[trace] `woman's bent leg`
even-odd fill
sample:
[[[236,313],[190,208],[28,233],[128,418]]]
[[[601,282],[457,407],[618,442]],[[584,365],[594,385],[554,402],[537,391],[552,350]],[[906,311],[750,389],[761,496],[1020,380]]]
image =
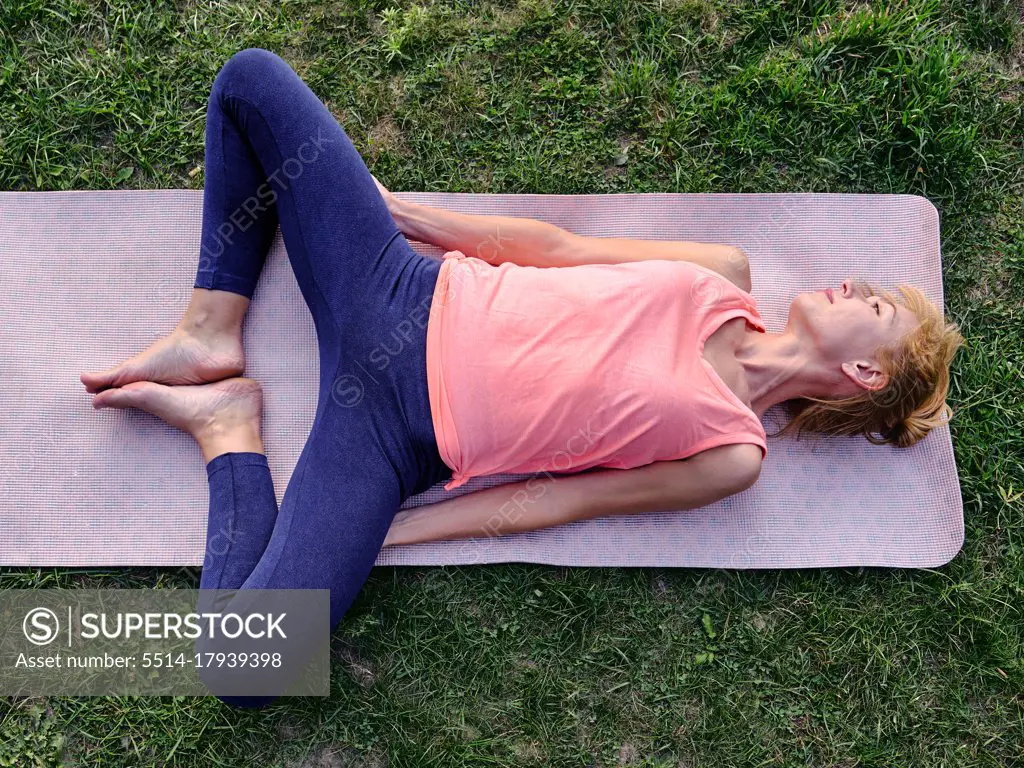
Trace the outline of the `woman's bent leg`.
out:
[[[384,253],[387,245],[400,233],[362,158],[332,114],[288,64],[274,53],[260,49],[245,49],[228,60],[217,75],[209,97],[202,242],[195,287],[229,290],[252,296],[269,243],[278,222],[297,281],[311,311],[324,352],[332,352],[340,330],[350,313],[360,311],[357,299],[370,292],[384,291],[401,266],[391,263]]]
[[[144,380],[170,384],[198,384],[240,374],[244,367],[240,327],[278,223],[281,227],[291,264],[316,326],[323,368],[334,371],[342,329],[352,316],[367,313],[366,297],[393,296],[396,283],[410,261],[423,259],[408,248],[361,157],[331,113],[284,61],[269,51],[248,48],[233,56],[218,73],[208,100],[202,233],[194,294],[180,326],[167,338],[114,368],[81,375],[89,393]],[[406,248],[388,248],[400,239]]]
[[[317,419],[328,409],[346,406],[332,392],[358,376],[367,389],[363,409],[393,410],[397,418],[384,420],[391,433],[365,437],[383,446],[393,465],[409,467],[413,459],[433,474],[438,466],[427,395],[424,356],[425,324],[439,263],[416,253],[400,232],[358,151],[325,105],[279,56],[263,49],[246,49],[234,55],[218,73],[210,95],[208,160],[204,212],[203,250],[196,286],[251,290],[258,276],[265,244],[278,220],[297,282],[312,314],[318,338],[320,374]],[[408,494],[420,479],[400,472],[403,493]],[[403,348],[400,361],[391,361],[396,335]],[[387,370],[376,368],[386,342]],[[412,413],[425,418],[398,418]]]
[[[207,538],[208,554],[200,588],[240,591],[217,594],[216,602],[201,598],[200,611],[246,614],[259,604],[246,598],[246,590],[329,590],[329,623],[332,631],[344,616],[367,579],[403,497],[394,465],[372,441],[371,414],[354,410],[349,413],[328,409],[316,422],[296,466],[275,519],[274,493],[265,459],[259,454],[223,454],[210,462],[210,525]],[[237,648],[233,640],[200,638],[195,647],[199,654],[231,653]],[[276,696],[219,696],[223,701],[237,706],[262,707],[274,700]],[[224,691],[225,673],[212,667],[200,673],[214,692]],[[289,648],[293,661],[317,650],[313,646]],[[282,680],[280,694],[292,680]]]
[[[230,156],[243,164],[250,151],[261,173],[229,179],[230,167],[218,177],[217,162],[207,169],[207,211],[220,211],[218,227],[206,226],[197,286],[252,292],[262,263],[251,257],[273,232],[260,207],[270,197],[300,289],[313,315],[320,351],[320,380],[315,420],[262,553],[220,611],[248,604],[242,592],[249,590],[329,589],[331,629],[340,622],[367,579],[401,502],[443,470],[433,440],[425,378],[425,322],[438,264],[413,252],[399,231],[357,150],[324,105],[280,58],[266,51],[251,49],[235,55],[217,77],[210,100],[211,125],[221,143],[212,154]],[[234,589],[256,551],[240,548],[207,583]],[[225,513],[214,524],[213,499],[215,479],[223,496],[238,505],[237,479],[224,468],[211,476],[211,525],[226,527],[234,517]],[[258,707],[273,697],[221,697],[230,703]],[[335,390],[360,377],[357,402]],[[228,650],[225,643],[203,642],[196,645],[203,652]],[[387,341],[388,366],[378,368],[382,340]],[[249,513],[240,507],[239,526]]]

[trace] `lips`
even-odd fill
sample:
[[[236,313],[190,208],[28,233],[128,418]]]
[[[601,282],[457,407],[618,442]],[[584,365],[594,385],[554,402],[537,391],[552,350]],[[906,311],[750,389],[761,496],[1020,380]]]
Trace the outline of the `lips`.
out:
[[[834,293],[831,288],[827,288],[825,291],[826,296],[830,302],[830,303],[834,303]]]

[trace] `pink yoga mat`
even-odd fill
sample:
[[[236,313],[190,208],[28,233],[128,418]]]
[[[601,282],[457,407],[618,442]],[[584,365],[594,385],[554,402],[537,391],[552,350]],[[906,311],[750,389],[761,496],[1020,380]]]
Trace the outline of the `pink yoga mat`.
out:
[[[139,351],[174,327],[188,301],[198,256],[202,198],[200,191],[0,193],[0,277],[6,290],[0,317],[0,564],[15,566],[200,565],[204,558],[207,490],[203,460],[192,439],[143,412],[94,411],[78,377],[80,371],[107,367]],[[851,566],[934,567],[948,562],[962,546],[964,532],[961,496],[948,427],[941,427],[911,449],[872,445],[862,438],[771,439],[760,481],[749,490],[699,510],[600,518],[532,532],[383,549],[378,565],[455,564],[518,561],[568,565],[772,568]],[[897,195],[725,194],[504,195],[400,192],[401,197],[452,210],[538,218],[584,235],[725,242],[744,247],[751,259],[754,292],[769,332],[782,330],[790,300],[796,293],[859,276],[891,289],[901,282],[916,284],[935,302],[943,301],[937,210],[923,198]],[[246,322],[247,372],[265,386],[265,441],[279,501],[300,452],[314,414],[318,371],[313,325],[277,236]],[[413,506],[446,497],[438,486],[408,503]],[[479,478],[462,493],[519,478]],[[778,430],[782,413],[778,406],[765,416],[768,433]],[[429,256],[442,253],[436,247],[413,244]]]

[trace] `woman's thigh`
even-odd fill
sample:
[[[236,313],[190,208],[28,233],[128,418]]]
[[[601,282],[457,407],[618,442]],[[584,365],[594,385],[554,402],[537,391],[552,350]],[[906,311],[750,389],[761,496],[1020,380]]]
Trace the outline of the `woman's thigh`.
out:
[[[359,313],[359,297],[386,290],[398,267],[386,259],[387,245],[400,233],[360,154],[334,116],[292,68],[276,54],[262,49],[246,49],[234,55],[222,68],[215,81],[210,99],[218,99],[241,127],[261,165],[267,181],[252,201],[253,206],[275,205],[283,237],[297,277],[318,324],[328,312],[332,322],[344,326],[353,313]]]
[[[263,556],[244,583],[241,589],[331,589],[331,625],[340,620],[368,577],[402,498],[402,475],[407,471],[396,463],[402,456],[388,455],[386,441],[371,416],[330,403],[320,410],[286,489],[274,529]]]
[[[220,98],[242,125],[274,192],[280,226],[292,265],[317,324],[320,347],[320,380],[317,416],[307,449],[318,472],[343,472],[351,456],[341,449],[324,449],[332,441],[343,440],[348,451],[364,452],[363,444],[373,446],[378,455],[366,457],[366,473],[391,468],[399,505],[406,497],[447,472],[437,453],[426,385],[426,326],[440,263],[416,253],[395,223],[358,151],[325,105],[280,56],[261,49],[247,49],[230,58],[218,75],[211,98]],[[304,480],[311,493],[317,483]]]

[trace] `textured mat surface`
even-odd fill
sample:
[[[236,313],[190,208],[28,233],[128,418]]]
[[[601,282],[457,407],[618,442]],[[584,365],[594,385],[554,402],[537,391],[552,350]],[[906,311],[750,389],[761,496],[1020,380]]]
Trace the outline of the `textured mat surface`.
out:
[[[190,438],[142,412],[93,411],[78,378],[79,371],[107,367],[140,350],[172,328],[187,304],[196,265],[201,221],[201,191],[169,190],[136,192],[0,193],[0,279],[5,290],[0,318],[0,565],[197,565],[203,563],[207,490],[201,454]],[[384,549],[377,564],[455,564],[518,561],[571,565],[784,568],[862,565],[929,568],[949,562],[964,542],[962,505],[949,430],[943,426],[910,450],[874,446],[859,438],[769,439],[769,453],[759,483],[743,493],[699,510],[587,520],[536,532]],[[917,285],[934,301],[943,301],[937,211],[924,199],[910,196],[625,194],[588,196],[401,193],[401,197],[465,212],[535,217],[586,235],[727,242],[744,247],[752,259],[753,289],[769,332],[783,329],[790,299],[800,291],[836,285],[847,276],[861,277],[890,288],[903,281]],[[277,236],[244,329],[249,374],[266,387],[265,442],[280,501],[312,420],[318,376],[313,325]],[[439,486],[408,502],[413,506],[445,497]],[[459,491],[465,492],[517,478],[481,478]],[[782,424],[780,407],[764,416],[769,435]],[[439,248],[414,244],[421,252],[440,256]]]

